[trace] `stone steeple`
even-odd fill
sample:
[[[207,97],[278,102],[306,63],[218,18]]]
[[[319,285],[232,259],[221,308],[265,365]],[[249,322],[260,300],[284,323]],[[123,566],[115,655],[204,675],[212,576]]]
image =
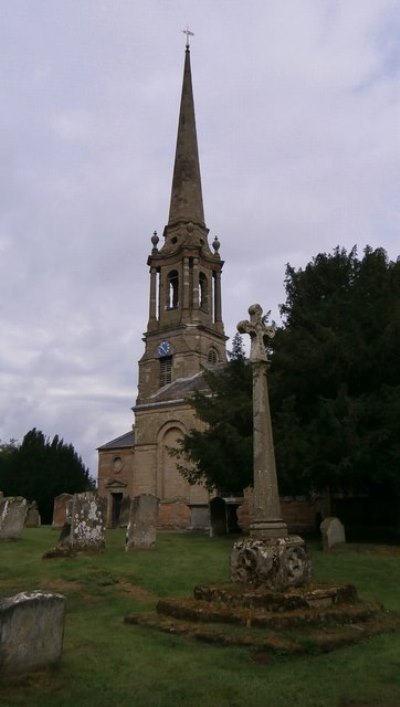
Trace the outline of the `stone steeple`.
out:
[[[190,221],[204,227],[204,217],[199,160],[192,85],[189,47],[187,44],[186,49],[177,140],[168,225],[173,226],[178,223]]]
[[[220,244],[218,238],[214,238],[211,251],[208,241],[208,230],[205,224],[193,96],[189,46],[186,45],[177,141],[168,222],[163,231],[164,243],[159,247],[160,239],[155,231],[151,239],[152,249],[148,261],[150,274],[149,320],[144,338],[146,350],[139,364],[139,386],[138,405],[150,399],[165,385],[178,379],[193,377],[205,367],[226,361],[225,338],[222,320],[221,281],[222,262],[219,253]]]

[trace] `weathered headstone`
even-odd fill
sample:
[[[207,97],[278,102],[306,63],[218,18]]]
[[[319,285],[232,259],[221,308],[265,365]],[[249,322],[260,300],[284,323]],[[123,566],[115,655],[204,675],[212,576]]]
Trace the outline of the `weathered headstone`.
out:
[[[54,500],[53,512],[52,529],[61,529],[70,517],[71,513],[72,502],[73,494],[64,493],[57,496]]]
[[[326,551],[338,544],[344,543],[346,542],[344,525],[341,522],[337,517],[327,517],[321,522],[320,527],[323,545],[323,550]]]
[[[0,677],[24,674],[57,662],[61,657],[64,631],[65,611],[65,597],[59,594],[46,593],[39,591],[21,593],[0,601]]]
[[[19,539],[22,534],[28,505],[26,499],[22,497],[6,497],[0,500],[0,540],[6,540]]]
[[[32,528],[36,528],[41,526],[41,519],[39,511],[35,501],[28,506],[28,508],[25,520],[25,527]]]
[[[74,494],[70,503],[70,515],[67,515],[57,545],[44,553],[43,558],[47,559],[72,555],[78,552],[94,553],[103,551],[105,547],[106,515],[107,499],[90,492]]]
[[[288,535],[287,527],[282,518],[277,480],[267,382],[267,372],[268,364],[265,346],[265,337],[273,338],[275,334],[275,326],[266,324],[268,315],[263,317],[263,311],[260,305],[256,304],[249,307],[250,321],[241,321],[237,326],[239,333],[248,333],[251,338],[251,353],[250,358],[253,370],[253,447],[254,469],[253,481],[254,491],[254,514],[250,529],[250,537],[235,542],[231,556],[231,579],[235,582],[268,587],[275,590],[281,590],[306,583],[311,574],[311,564],[301,537]]]
[[[106,513],[107,499],[100,497],[93,493],[88,492],[73,495],[71,521],[71,531],[68,541],[72,548],[77,551],[103,551],[105,547]]]
[[[138,549],[150,549],[155,546],[157,530],[158,509],[159,501],[156,496],[149,494],[141,494],[131,500],[128,527],[127,525],[126,544],[125,548],[127,551]]]

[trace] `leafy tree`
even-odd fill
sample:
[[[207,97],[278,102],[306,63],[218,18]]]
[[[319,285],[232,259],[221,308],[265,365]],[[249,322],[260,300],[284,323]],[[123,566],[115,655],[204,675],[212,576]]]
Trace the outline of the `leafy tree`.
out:
[[[191,429],[180,442],[177,449],[170,450],[172,454],[178,458],[178,469],[191,484],[201,483],[208,487],[233,492],[240,492],[252,481],[252,405],[251,392],[252,372],[247,363],[241,338],[238,333],[233,339],[229,363],[217,369],[204,370],[204,377],[211,391],[207,393],[197,391],[190,400],[198,418],[203,424],[201,429]]]
[[[17,445],[14,440],[0,446],[0,488],[7,496],[20,495],[31,501],[36,499],[43,523],[51,523],[53,508],[54,498],[61,493],[76,493],[94,488],[94,482],[90,477],[87,469],[71,444],[66,444],[56,435],[52,440],[46,439],[43,433],[33,428],[24,437],[21,445]]]

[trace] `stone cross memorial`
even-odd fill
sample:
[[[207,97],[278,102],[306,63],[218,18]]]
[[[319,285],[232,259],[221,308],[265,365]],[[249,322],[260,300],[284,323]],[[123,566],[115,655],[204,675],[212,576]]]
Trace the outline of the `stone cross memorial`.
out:
[[[259,303],[249,307],[250,321],[241,321],[237,326],[239,333],[249,333],[251,340],[251,348],[250,359],[253,370],[253,464],[254,510],[253,518],[250,528],[250,537],[236,542],[231,555],[231,579],[236,582],[268,587],[275,590],[283,590],[289,587],[303,584],[311,577],[311,564],[305,549],[304,541],[298,536],[288,534],[287,527],[282,518],[276,470],[267,381],[268,361],[264,342],[266,337],[273,338],[275,334],[275,326],[267,324],[268,315],[263,316],[263,311]]]

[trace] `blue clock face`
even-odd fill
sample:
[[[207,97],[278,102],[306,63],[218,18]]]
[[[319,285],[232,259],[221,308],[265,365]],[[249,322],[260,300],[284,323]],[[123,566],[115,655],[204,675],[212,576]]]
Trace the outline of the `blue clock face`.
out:
[[[161,357],[170,356],[172,353],[172,349],[170,343],[167,341],[162,341],[157,348],[157,353],[159,357]]]

